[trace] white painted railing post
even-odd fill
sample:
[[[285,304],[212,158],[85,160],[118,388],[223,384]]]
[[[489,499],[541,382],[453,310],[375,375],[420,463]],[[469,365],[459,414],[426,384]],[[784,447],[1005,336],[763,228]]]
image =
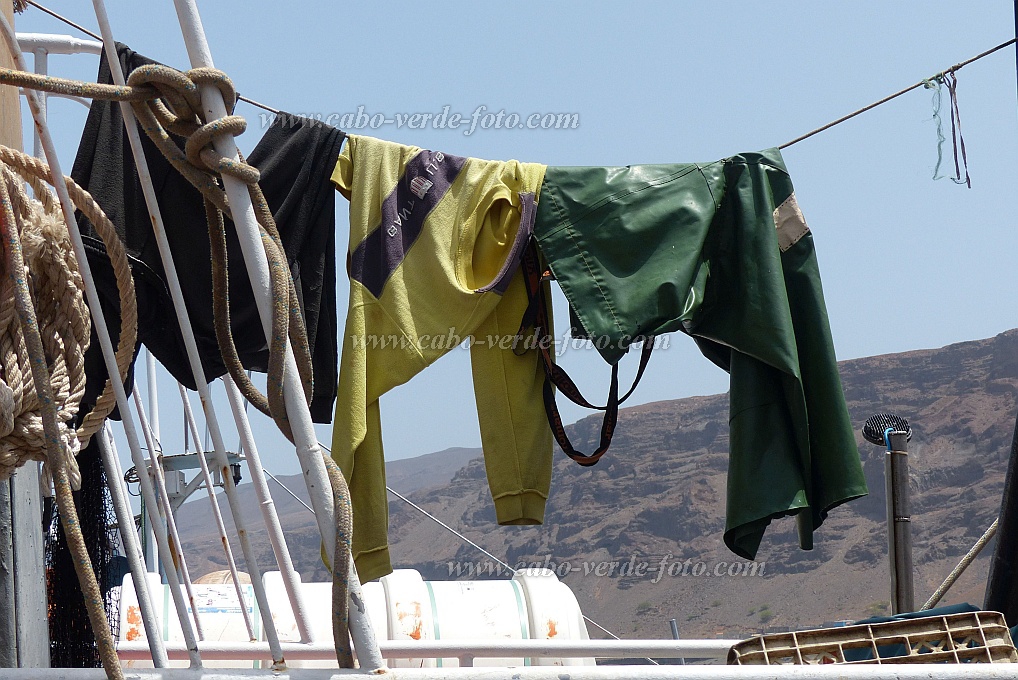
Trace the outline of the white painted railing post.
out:
[[[252,587],[262,618],[265,634],[273,653],[274,666],[282,668],[285,664],[255,554],[251,547],[243,515],[237,500],[235,483],[229,472],[229,464],[225,447],[201,364],[192,328],[186,311],[180,286],[139,135],[133,111],[126,102],[121,102],[121,110],[146,204],[151,215],[153,229],[174,308],[185,345],[189,362],[202,404],[213,443],[215,462],[223,472],[224,486],[248,571],[251,575]],[[125,80],[103,0],[92,0],[114,82],[124,86]]]
[[[301,583],[293,564],[261,463],[259,454],[244,407],[243,396],[230,375],[224,375],[223,380],[244,449],[247,466],[267,531],[268,536],[294,616],[301,642],[312,642],[313,636],[300,588]]]
[[[284,393],[287,415],[293,431],[297,455],[301,465],[327,554],[333,554],[335,545],[335,521],[331,490],[307,403],[299,380],[292,347],[287,344],[284,373]],[[262,247],[254,211],[246,185],[236,178],[223,174],[223,183],[228,197],[239,242],[266,337],[271,337],[271,306],[268,263]],[[350,579],[350,630],[361,669],[370,670],[384,667],[360,593],[359,580],[355,577]],[[195,1],[191,0],[173,0],[192,67],[215,67]],[[207,121],[216,120],[229,114],[220,90],[210,85],[199,88]],[[215,150],[225,157],[239,159],[233,135],[225,134],[214,139]]]
[[[98,444],[124,548],[130,569],[146,635],[147,643],[153,664],[157,668],[164,668],[169,665],[167,653],[158,624],[147,577],[145,561],[142,551],[138,534],[135,530],[134,516],[124,489],[124,475],[108,424],[104,423],[101,429],[93,436],[98,438]]]

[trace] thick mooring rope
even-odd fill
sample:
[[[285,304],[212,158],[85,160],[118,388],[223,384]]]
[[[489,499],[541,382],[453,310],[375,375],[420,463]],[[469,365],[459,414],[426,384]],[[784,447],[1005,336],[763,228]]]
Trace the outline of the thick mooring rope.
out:
[[[197,68],[184,73],[162,65],[145,65],[132,72],[125,87],[68,80],[8,69],[0,69],[0,83],[70,95],[130,102],[142,129],[178,172],[204,195],[212,255],[214,318],[217,337],[225,366],[247,400],[273,420],[289,441],[294,439],[286,413],[283,390],[286,345],[289,337],[306,400],[310,402],[313,384],[310,353],[297,295],[279,234],[267,203],[257,183],[260,172],[242,160],[236,161],[217,153],[211,144],[218,135],[243,133],[247,121],[233,114],[206,124],[199,96],[198,85],[213,85],[221,91],[224,101],[232,105],[237,100],[234,86],[224,72],[208,68]],[[242,365],[230,331],[228,277],[224,215],[231,215],[228,199],[218,179],[226,173],[247,184],[269,267],[272,308],[266,397],[254,387]],[[344,476],[323,452],[336,507],[337,527],[333,585],[333,624],[337,657],[341,667],[352,667],[348,621],[348,611],[352,527],[349,489]],[[184,152],[173,141],[170,132],[186,138]]]
[[[0,145],[0,168],[21,243],[50,375],[49,385],[60,417],[58,424],[63,444],[61,452],[73,489],[80,487],[80,476],[75,458],[116,404],[109,383],[78,429],[71,428],[85,388],[84,357],[90,339],[90,318],[83,296],[83,283],[55,197],[41,180],[49,178],[49,167],[40,160]],[[42,461],[47,474],[53,464],[46,450],[41,401],[31,372],[23,326],[15,316],[14,278],[0,281],[0,467],[0,479],[6,479],[29,459]],[[122,337],[117,354],[119,373],[125,378],[132,358],[136,336],[137,314],[133,284],[126,254],[111,223],[89,194],[66,177],[72,199],[95,224],[107,247],[119,288],[122,311]],[[39,201],[29,199],[17,174],[30,182]]]
[[[44,182],[49,182],[51,177],[50,167],[41,160],[8,147],[0,146],[0,165],[16,173],[29,182],[41,204],[41,214],[51,216],[40,220],[57,220],[58,231],[51,231],[52,243],[50,247],[58,250],[64,262],[48,266],[67,269],[67,278],[73,274],[76,288],[67,290],[59,284],[65,279],[55,279],[56,283],[44,287],[36,279],[35,288],[48,293],[38,304],[47,304],[47,309],[68,307],[65,295],[73,294],[80,309],[84,311],[83,328],[76,332],[85,339],[78,343],[82,356],[89,344],[89,319],[82,295],[83,287],[56,198]],[[121,317],[120,339],[116,353],[117,366],[121,381],[125,379],[133,358],[137,335],[137,309],[134,287],[127,255],[112,223],[89,193],[65,175],[65,182],[72,202],[92,223],[104,244],[117,282]],[[85,447],[93,434],[97,431],[116,404],[111,384],[108,380],[93,408],[70,438],[76,446]],[[25,219],[30,215],[29,200],[18,182],[16,190],[8,189],[18,213]],[[71,421],[83,392],[79,391],[74,399],[61,402],[61,412],[73,408],[74,412],[61,420]],[[16,466],[28,459],[43,460],[37,448],[28,447],[18,452],[22,458]],[[67,334],[41,309],[39,314],[60,337]],[[70,458],[69,469],[74,488],[78,487],[77,464]],[[0,444],[0,479],[4,478],[5,463],[2,444]],[[5,354],[2,359],[5,372],[15,359]],[[54,386],[59,395],[63,388]],[[0,320],[0,333],[5,328]],[[72,363],[81,364],[81,358]]]
[[[34,381],[24,328],[17,312],[15,288],[19,279],[28,279],[50,374],[49,383],[55,408],[59,411],[60,455],[74,487],[81,487],[76,457],[81,447],[72,423],[84,392],[84,354],[89,342],[90,326],[88,311],[82,296],[83,285],[59,212],[44,209],[42,204],[28,198],[18,177],[6,165],[0,165],[0,171],[12,212],[12,219],[23,250],[25,270],[0,280],[0,446],[0,479],[6,479],[29,460],[43,460],[48,474],[51,466],[48,460],[41,400]]]
[[[333,600],[333,631],[338,664],[342,668],[354,668],[354,663],[350,644],[349,621],[349,601],[351,570],[353,523],[352,509],[346,481],[338,465],[323,450],[323,458],[332,489],[335,509],[336,535],[336,546],[331,567],[333,582],[332,594]]]

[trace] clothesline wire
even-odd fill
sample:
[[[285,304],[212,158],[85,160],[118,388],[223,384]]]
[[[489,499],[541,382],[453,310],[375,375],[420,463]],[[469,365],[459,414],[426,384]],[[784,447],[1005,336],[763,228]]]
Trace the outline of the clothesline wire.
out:
[[[500,565],[515,574],[517,570],[482,547],[468,538],[460,532],[447,524],[440,519],[391,488],[386,485],[386,490],[405,502],[423,514],[427,517],[492,559]],[[615,639],[622,639],[587,616],[583,615],[584,620],[593,625],[608,635]],[[657,662],[649,658],[645,658],[655,665],[659,665]]]
[[[829,129],[859,115],[890,101],[924,85],[931,80],[946,73],[957,71],[963,67],[1009,46],[1015,43],[1018,38],[1013,38],[959,63],[927,79],[922,80],[897,92],[813,130],[777,147],[782,150]],[[26,0],[26,2],[63,22],[100,41],[101,37],[55,12],[41,5],[34,0]],[[278,115],[281,111],[247,97],[238,94],[237,99],[272,113]]]
[[[52,10],[51,10],[32,0],[24,0],[29,4],[72,27],[89,36],[96,40],[101,41],[102,37]]]
[[[429,518],[461,539],[495,561],[500,565],[515,574],[517,570],[482,547],[468,538],[464,535],[412,501],[389,487],[386,486],[387,491],[408,504]],[[593,625],[608,635],[615,639],[622,639],[587,616],[583,615],[584,620]],[[655,665],[659,665],[657,662],[649,658],[645,658]]]
[[[96,40],[102,41],[101,36],[95,33],[33,0],[24,0],[30,5],[59,20]],[[240,100],[278,115],[281,111],[239,94],[236,96]]]
[[[277,115],[281,113],[281,111],[247,97],[243,96],[238,93],[237,97],[239,101],[240,100]]]
[[[314,509],[305,502],[294,492],[270,472],[267,469],[263,468],[263,472],[271,478],[279,486],[298,502],[301,505],[314,515]]]
[[[959,63],[927,79],[922,80],[897,92],[842,117],[779,146],[778,149],[784,149],[857,116],[907,93],[923,86],[930,81],[947,73],[952,73],[969,64],[985,57],[1015,43],[1016,37],[1009,40],[966,60]]]
[[[482,547],[468,538],[464,535],[398,492],[387,486],[386,490],[455,535],[462,540],[493,560],[501,566],[515,574],[517,570]]]
[[[390,487],[386,485],[386,490],[462,540],[493,560],[504,568],[513,573],[517,572],[510,565],[482,547],[434,515]],[[621,639],[615,634],[584,614],[583,619],[616,640]],[[331,454],[331,450],[319,442],[320,447]],[[645,658],[655,665],[661,665],[652,659]],[[285,489],[292,495],[296,498],[292,491]],[[283,486],[280,481],[276,480],[278,485]]]

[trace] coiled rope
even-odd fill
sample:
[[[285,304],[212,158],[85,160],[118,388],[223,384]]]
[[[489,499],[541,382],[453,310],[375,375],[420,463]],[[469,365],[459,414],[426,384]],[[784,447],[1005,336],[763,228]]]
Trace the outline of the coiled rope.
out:
[[[233,103],[237,100],[234,86],[224,72],[209,68],[193,69],[184,73],[162,65],[145,65],[132,72],[125,87],[69,80],[8,69],[0,69],[0,83],[61,94],[130,102],[142,129],[176,170],[203,194],[208,223],[212,258],[214,323],[220,350],[229,373],[250,403],[274,420],[282,433],[292,442],[294,437],[287,417],[283,395],[284,367],[287,338],[293,347],[298,373],[306,399],[310,403],[313,385],[311,359],[303,319],[288,263],[271,211],[257,183],[260,172],[242,159],[237,161],[217,153],[211,143],[222,134],[240,135],[246,128],[246,120],[233,114],[205,123],[198,89],[201,84],[219,88],[225,102]],[[266,395],[262,395],[249,380],[237,353],[230,329],[228,275],[224,216],[231,216],[229,202],[218,178],[226,173],[247,184],[269,268],[272,305],[269,338],[269,358]],[[348,624],[352,513],[346,479],[329,456],[323,454],[336,508],[336,548],[333,557],[333,624],[337,659],[341,667],[353,667]],[[187,138],[183,152],[169,133]]]
[[[0,473],[8,478],[15,468],[29,459],[43,459],[53,480],[57,504],[100,656],[109,678],[123,678],[103,604],[103,595],[97,583],[79,523],[72,492],[72,471],[81,483],[74,456],[96,427],[73,429],[69,428],[84,389],[83,356],[89,341],[90,321],[82,296],[83,285],[65,227],[52,194],[39,180],[49,172],[46,165],[9,148],[0,147],[0,230],[4,252],[4,279],[0,286],[0,322],[4,387],[3,419],[5,466]],[[124,378],[134,349],[136,330],[133,284],[122,247],[109,221],[88,194],[66,177],[69,191],[80,207],[102,225],[99,232],[113,233],[114,239],[105,239],[114,262],[118,246],[125,265],[118,275],[122,304],[126,301],[118,350],[127,348],[128,359],[120,369]],[[29,199],[15,171],[28,178],[41,202]],[[111,409],[97,403],[92,413],[100,424]]]
[[[45,183],[50,180],[50,169],[45,162],[8,147],[0,146],[0,164],[22,241],[51,377],[50,384],[60,417],[61,438],[66,444],[63,455],[73,489],[80,488],[80,479],[75,456],[87,443],[115,406],[115,399],[109,379],[90,413],[84,417],[76,431],[71,426],[84,390],[84,353],[89,344],[90,320],[83,296],[83,284],[56,198]],[[40,405],[31,376],[22,327],[14,321],[14,296],[11,281],[3,281],[0,290],[0,364],[4,373],[0,383],[0,399],[13,398],[13,404],[3,401],[0,410],[0,479],[5,479],[28,460],[40,460],[48,470]],[[111,221],[89,194],[69,178],[64,178],[73,203],[94,225],[106,248],[118,286],[121,315],[121,333],[116,354],[118,371],[124,380],[132,361],[137,333],[137,306],[127,255]],[[31,201],[15,174],[29,182],[38,200]]]

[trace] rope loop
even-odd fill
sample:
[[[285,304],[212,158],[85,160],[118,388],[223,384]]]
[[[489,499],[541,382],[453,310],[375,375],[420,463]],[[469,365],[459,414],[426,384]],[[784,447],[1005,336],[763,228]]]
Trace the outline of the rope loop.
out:
[[[283,389],[287,343],[292,347],[305,399],[310,402],[313,389],[312,365],[303,317],[286,254],[273,217],[258,183],[260,173],[237,153],[236,160],[216,152],[214,142],[220,135],[239,135],[247,129],[245,119],[231,114],[237,98],[232,81],[221,71],[202,67],[183,73],[162,65],[148,65],[135,70],[124,87],[70,81],[0,68],[0,83],[88,97],[130,102],[141,128],[173,167],[201,192],[204,197],[212,256],[214,326],[223,361],[246,399],[273,419],[283,434],[292,442],[294,438],[286,411]],[[249,380],[235,347],[230,328],[228,274],[224,216],[231,216],[228,198],[221,184],[221,176],[231,176],[246,184],[259,228],[260,240],[268,261],[272,309],[267,341],[269,346],[267,396],[261,394]],[[334,581],[334,634],[338,661],[345,667],[352,666],[348,621],[349,566],[352,527],[349,490],[344,477],[330,458],[325,457],[339,520],[334,564],[339,565]],[[124,254],[125,283],[118,274],[123,325],[117,355],[122,378],[133,359],[137,320],[133,284]],[[89,195],[68,179],[68,192],[107,243],[112,263],[116,248],[124,249],[110,223]],[[229,116],[209,121],[201,104],[200,86],[215,86],[229,105]],[[38,165],[0,146],[0,160],[17,159],[20,172],[37,180],[45,177]],[[78,431],[79,437],[100,410],[99,402]],[[43,205],[56,205],[48,190],[41,189]],[[0,408],[10,400],[0,385]],[[183,151],[170,132],[186,138]],[[0,296],[4,296],[6,282],[0,280]],[[62,366],[55,366],[54,374],[67,372]],[[0,331],[4,322],[4,311],[0,307]],[[112,236],[112,242],[106,239],[106,224]],[[0,432],[7,422],[0,415]],[[97,428],[108,412],[100,414]],[[21,374],[8,376],[8,383]],[[11,384],[14,399],[18,390]]]

